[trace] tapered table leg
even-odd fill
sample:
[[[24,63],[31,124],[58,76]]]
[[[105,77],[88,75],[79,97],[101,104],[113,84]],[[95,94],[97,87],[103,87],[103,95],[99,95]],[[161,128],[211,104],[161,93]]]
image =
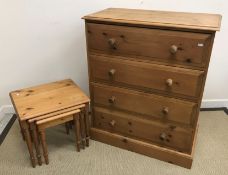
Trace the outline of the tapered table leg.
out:
[[[67,135],[71,134],[70,133],[70,125],[67,121],[65,124],[65,127]]]
[[[90,130],[89,132],[90,128],[89,119],[89,103],[87,103],[85,107],[85,113],[84,111],[85,118],[84,116],[85,123],[84,121],[85,125],[86,137],[86,146],[89,146],[90,132],[89,134]]]
[[[44,160],[45,158],[45,162],[48,166],[49,162],[48,153],[47,149],[46,140],[46,135],[44,130],[40,130],[42,131],[39,131],[41,144],[42,145]]]
[[[29,152],[32,165],[34,167],[36,166],[34,153],[33,152],[33,148],[31,140],[31,135],[30,137],[29,129],[28,125],[26,121],[20,121],[22,129],[23,129],[23,131],[25,139]]]
[[[80,152],[81,137],[80,130],[79,115],[80,114],[75,114],[74,117],[75,131],[76,140],[75,138],[76,142],[76,147],[78,152]]]
[[[85,149],[86,141],[85,125],[84,118],[84,112],[82,112],[84,111],[80,112],[79,116],[80,126],[81,138],[82,144],[82,148]]]
[[[19,124],[21,132],[22,137],[25,142],[25,137],[21,123],[22,122],[18,119]]]
[[[33,142],[36,150],[36,155],[38,162],[39,165],[42,165],[41,153],[40,152],[38,136],[37,132],[37,128],[34,122],[33,122],[28,125],[30,125],[31,133],[33,138]]]

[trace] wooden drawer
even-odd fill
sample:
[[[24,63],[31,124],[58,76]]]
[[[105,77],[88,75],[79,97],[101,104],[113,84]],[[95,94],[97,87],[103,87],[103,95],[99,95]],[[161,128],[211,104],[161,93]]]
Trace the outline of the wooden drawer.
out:
[[[138,62],[126,60],[117,60],[112,57],[107,57],[95,55],[89,55],[90,63],[90,76],[92,81],[105,81],[112,84],[119,84],[125,86],[133,86],[136,88],[142,89],[146,91],[150,90],[160,91],[161,93],[182,95],[195,98],[199,98],[202,87],[202,82],[204,75],[204,71],[193,70],[189,69],[174,67]]]
[[[132,115],[126,113],[115,111],[111,111],[107,109],[95,107],[94,110],[94,127],[102,129],[107,131],[121,134],[127,136],[140,139],[141,140],[155,143],[159,145],[172,148],[182,152],[191,152],[192,130],[190,129],[186,129],[182,128],[169,124],[165,124],[149,120],[141,119]]]
[[[192,66],[202,67],[206,67],[208,62],[207,57],[210,44],[212,38],[210,34],[194,33],[189,32],[173,31],[154,29],[132,27],[109,25],[101,24],[87,23],[87,34],[88,47],[89,51],[107,54],[119,55],[129,57],[133,57],[137,58],[165,62],[171,64],[178,64]]]
[[[196,111],[197,104],[192,102],[165,97],[152,94],[143,93],[132,90],[121,88],[102,85],[95,83],[91,83],[91,89],[93,92],[92,96],[94,105],[98,105],[108,107],[111,109],[118,109],[127,111],[135,113],[147,115],[149,119],[150,118],[156,118],[164,121],[168,120],[182,123],[183,124],[193,124],[194,119],[193,117]]]

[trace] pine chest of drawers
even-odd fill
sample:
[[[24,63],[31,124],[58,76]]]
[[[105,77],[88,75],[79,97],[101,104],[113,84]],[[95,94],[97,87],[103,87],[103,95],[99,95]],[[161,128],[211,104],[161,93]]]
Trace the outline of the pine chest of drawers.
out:
[[[132,151],[136,152],[185,167],[190,168],[192,164],[194,148],[197,132],[199,111],[215,33],[220,27],[221,16],[217,15],[139,10],[121,9],[111,8],[84,17],[86,24],[87,48],[92,117],[91,137],[96,140]]]

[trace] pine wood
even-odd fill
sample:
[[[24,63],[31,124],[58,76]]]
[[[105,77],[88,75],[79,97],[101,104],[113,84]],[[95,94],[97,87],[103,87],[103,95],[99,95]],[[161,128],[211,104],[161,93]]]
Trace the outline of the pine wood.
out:
[[[149,10],[133,9],[113,8],[109,8],[102,11],[97,12],[83,17],[86,21],[100,22],[105,23],[105,22],[117,24],[124,24],[128,25],[130,24],[139,26],[162,27],[186,29],[193,29],[211,31],[216,31],[220,30],[221,20],[221,15],[215,14],[196,13],[176,12],[161,11]]]
[[[173,67],[154,64],[142,63],[126,60],[117,60],[112,57],[106,57],[90,55],[91,69],[91,77],[92,81],[104,81],[110,84],[114,85],[119,84],[123,86],[133,86],[133,88],[136,88],[149,91],[159,91],[164,94],[174,94],[178,96],[187,96],[188,98],[197,99],[202,89],[202,83],[204,75],[204,71],[195,70],[191,70],[183,68]],[[167,85],[167,79],[171,79],[172,83],[171,86]],[[115,71],[114,75],[110,75],[109,71]],[[155,76],[148,76],[150,75],[157,75]]]
[[[36,155],[38,162],[39,165],[42,165],[42,160],[40,151],[39,146],[39,137],[37,132],[37,128],[35,122],[33,122],[29,124],[31,130],[31,134],[33,139],[34,145],[36,151]]]
[[[74,82],[70,79],[64,79],[66,80],[62,80],[49,83],[39,85],[27,88],[25,88],[13,91],[9,94],[15,99],[16,98],[18,99],[33,95],[35,95],[39,93],[43,93],[57,88],[57,89],[67,87],[65,86],[70,86],[74,85]]]
[[[41,159],[40,152],[38,148],[38,140],[36,131],[37,127],[33,125],[37,120],[46,119],[57,115],[61,115],[63,114],[79,108],[84,108],[89,105],[89,99],[71,79],[64,80],[32,87],[14,91],[10,93],[11,100],[14,106],[14,108],[18,117],[21,129],[23,134],[22,135],[25,139],[29,151],[31,162],[33,167],[35,167],[35,159],[33,151],[33,146],[31,140],[32,135],[34,145],[36,150],[36,155],[39,165],[41,165]],[[87,145],[89,145],[89,135],[87,130],[86,137]],[[49,126],[53,125],[53,123],[49,122]],[[88,119],[84,119],[87,122],[89,122]],[[85,114],[85,118],[89,115]],[[84,124],[89,126],[89,123]],[[70,120],[73,120],[72,116]],[[46,164],[48,161],[46,159]],[[57,124],[58,122],[54,123]]]
[[[161,145],[175,150],[180,152],[191,153],[191,141],[193,136],[193,132],[191,128],[186,129],[173,124],[168,124],[161,122],[150,120],[142,119],[137,116],[113,110],[107,110],[109,109],[94,107],[94,127],[102,129],[108,131],[112,133],[118,133],[131,138],[135,138],[147,142],[154,144]],[[151,132],[151,127],[153,129]],[[164,135],[164,137],[161,136]]]
[[[193,125],[194,119],[194,115],[196,110],[197,104],[192,102],[180,100],[173,98],[169,98],[153,94],[149,94],[127,89],[116,87],[98,84],[93,83],[91,87],[93,92],[93,96],[91,96],[92,100],[93,100],[95,105],[100,105],[112,109],[119,109],[123,110],[127,112],[133,112],[144,115],[147,115],[149,119],[155,119],[172,121],[177,122],[183,124]],[[163,112],[164,107],[168,107],[170,112],[169,111],[168,115]],[[113,97],[115,101],[110,103],[109,99]]]
[[[131,28],[124,26],[108,25],[88,23],[87,25],[88,41],[88,45],[90,50],[97,53],[106,54],[119,55],[129,57],[133,56],[138,58],[140,60],[152,60],[164,62],[172,64],[175,63],[186,65],[201,67],[207,66],[206,51],[209,46],[211,38],[212,39],[210,34],[196,33],[192,33],[179,31],[175,31],[155,29],[132,27]],[[112,47],[109,42],[110,39],[115,43],[115,47]],[[172,53],[172,47],[177,47],[177,51],[174,53]]]
[[[46,135],[44,130],[43,130],[39,132],[40,136],[41,143],[43,151],[43,155],[45,160],[45,162],[48,166],[49,162],[48,153],[46,142]]]
[[[80,146],[82,138],[80,130],[80,125],[79,116],[78,118],[75,114],[74,117],[75,132],[76,148],[79,153],[80,151]]]
[[[83,110],[84,107],[85,109],[85,104],[81,104],[81,105],[74,106],[72,107],[57,111],[46,114],[35,118],[29,119],[28,122],[30,123],[40,120],[55,116],[60,114],[64,114],[64,113],[73,111],[77,109]]]
[[[40,127],[43,125],[41,124],[45,124],[44,126],[44,130],[46,126],[49,127],[53,126],[52,125],[53,120],[54,122],[55,120],[57,125],[61,123],[61,121],[66,120],[71,120],[73,119],[73,115],[74,113],[78,113],[81,111],[78,109],[71,111],[61,114],[51,117],[40,120],[39,120],[35,123]],[[56,125],[54,124],[53,124],[54,127]],[[50,121],[50,126],[49,124]],[[65,123],[64,121],[63,123]]]
[[[25,137],[22,127],[21,121],[19,119],[18,122],[20,127],[22,138],[25,142]]]
[[[79,120],[80,125],[81,135],[82,148],[85,149],[86,141],[85,125],[84,123],[85,121],[83,113],[82,112],[78,115],[80,115]]]
[[[70,128],[69,123],[65,123],[66,133],[68,136],[70,133]]]
[[[11,92],[10,95],[15,108],[20,120],[26,120],[42,115],[67,108],[81,104],[88,103],[89,99],[75,83],[71,80],[67,79],[68,80],[64,80],[39,86],[24,89]]]
[[[84,17],[86,23],[85,27],[86,33],[88,64],[90,86],[92,117],[92,122],[91,135],[93,139],[116,146],[136,152],[191,169],[196,140],[199,112],[215,34],[220,29],[221,15],[194,13],[168,12],[145,10],[123,9],[110,8]],[[165,143],[169,134],[165,130],[168,126],[174,126],[178,129],[172,135],[173,142]],[[129,126],[129,121],[135,125]]]
[[[38,126],[38,130],[40,130],[55,126],[60,124],[68,122],[73,120],[73,115],[69,115],[69,116],[63,118],[55,119],[53,118],[55,117],[51,118],[53,117],[47,118],[50,120],[46,121],[44,120],[46,119],[38,121],[36,123]],[[41,121],[43,123],[37,123]]]
[[[86,138],[86,144],[87,148],[89,145],[90,133],[89,129],[90,131],[90,127],[89,114],[89,104],[87,103],[84,109],[86,110],[82,112],[84,113],[82,114],[86,115],[84,117],[85,123],[84,121],[85,126]]]
[[[187,168],[191,168],[193,159],[193,156],[190,154],[182,153],[166,148],[149,143],[136,139],[131,138],[118,134],[109,132],[95,128],[91,128],[91,138],[101,142],[105,143],[125,149],[131,151],[146,155],[163,161],[181,166]]]
[[[79,116],[80,111],[81,110],[77,109],[75,110],[61,114],[51,117],[36,121],[37,128],[38,132],[39,133],[43,151],[43,155],[45,159],[45,163],[47,164],[49,163],[47,147],[46,140],[45,129],[61,124],[71,121],[72,121],[76,122],[75,123],[76,146],[77,150],[80,151],[80,144],[83,142],[80,140],[84,138],[81,136],[80,136],[83,131],[84,133],[84,130],[79,131],[81,126],[80,126],[79,122],[80,114]],[[37,151],[39,152],[39,147],[36,147]],[[38,145],[37,142],[36,144]]]
[[[33,136],[34,144],[36,152],[36,155],[38,162],[39,165],[42,165],[41,156],[38,142],[39,142],[37,131],[37,127],[35,123],[37,121],[44,119],[53,117],[61,114],[62,115],[68,112],[70,112],[78,109],[83,110],[83,107],[84,109],[86,105],[84,104],[80,105],[79,105],[68,108],[58,111],[49,113],[45,115],[44,115],[34,118],[27,120],[27,122],[31,130],[31,135]],[[67,134],[69,134],[69,128],[68,123],[65,123],[65,127],[66,127]]]
[[[27,123],[25,122],[27,121],[20,121],[21,125],[21,128],[23,132],[23,134],[25,138],[26,143],[28,148],[29,153],[31,162],[33,167],[34,167],[36,166],[34,153],[33,151],[33,147],[31,139],[31,136],[29,132],[29,127]]]

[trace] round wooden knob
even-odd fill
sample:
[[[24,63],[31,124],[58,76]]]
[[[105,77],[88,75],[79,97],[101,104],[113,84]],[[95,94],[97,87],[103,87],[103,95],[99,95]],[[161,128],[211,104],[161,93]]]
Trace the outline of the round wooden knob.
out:
[[[116,98],[113,96],[108,99],[109,103],[113,104],[115,102]]]
[[[116,123],[116,122],[117,121],[113,120],[109,122],[109,125],[112,127],[114,127]]]
[[[111,47],[111,48],[116,49],[117,49],[116,40],[114,38],[110,38],[108,41],[108,42]]]
[[[170,48],[170,52],[171,54],[175,54],[178,50],[178,47],[176,45],[172,45]]]
[[[170,87],[173,85],[173,80],[171,79],[167,79],[166,81],[166,85]]]
[[[163,132],[163,133],[160,134],[160,138],[161,140],[165,140],[167,138],[167,134]]]
[[[169,112],[169,108],[168,107],[164,107],[162,110],[163,114],[167,115]]]
[[[114,75],[116,71],[115,69],[110,69],[108,73],[110,77],[111,76],[115,76]]]

